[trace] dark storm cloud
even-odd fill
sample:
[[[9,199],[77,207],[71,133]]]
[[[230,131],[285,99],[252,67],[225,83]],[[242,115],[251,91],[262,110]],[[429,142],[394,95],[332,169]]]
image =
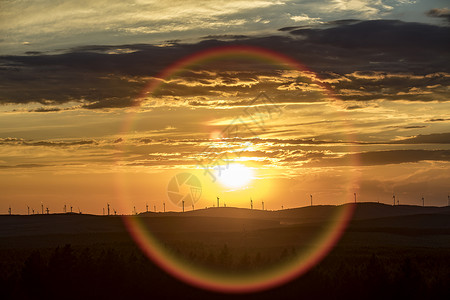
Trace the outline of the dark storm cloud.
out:
[[[57,147],[79,146],[88,145],[96,145],[97,143],[96,141],[92,140],[86,140],[64,141],[49,141],[45,140],[39,141],[33,141],[16,138],[0,138],[0,145],[13,145],[34,146]]]
[[[291,35],[300,36],[309,40],[307,42],[338,47],[344,49],[362,50],[363,49],[369,50],[373,49],[380,50],[391,50],[389,54],[393,54],[399,50],[405,50],[411,47],[417,48],[419,42],[435,50],[439,49],[443,52],[447,52],[445,46],[449,45],[450,40],[444,36],[450,32],[450,28],[418,23],[410,23],[394,20],[372,20],[374,21],[355,22],[349,23],[345,22],[339,26],[323,29],[301,29],[290,31]]]
[[[0,103],[39,103],[53,106],[73,101],[80,103],[80,107],[88,109],[119,108],[136,105],[135,99],[148,81],[174,62],[191,54],[213,47],[236,45],[244,45],[262,47],[293,57],[329,81],[338,96],[344,100],[370,100],[382,98],[392,100],[431,101],[446,101],[448,78],[445,74],[450,73],[450,27],[446,27],[389,20],[363,21],[342,20],[311,28],[284,28],[280,35],[254,37],[240,36],[212,36],[195,44],[170,43],[164,47],[143,44],[112,46],[89,46],[74,48],[64,53],[51,55],[33,52],[23,56],[0,56]],[[279,73],[267,71],[268,64],[260,64],[247,71],[247,75],[235,76],[229,74],[211,73],[214,79],[221,78],[221,82],[212,82],[193,74],[187,81],[169,83],[155,96],[206,96],[220,96],[232,93],[240,93],[245,96],[252,94],[252,84],[257,84],[255,75],[266,71],[274,80]],[[289,90],[277,90],[278,83],[268,80],[257,87],[261,90],[265,89],[276,90],[280,99],[303,102],[309,95],[296,94]],[[284,82],[284,88],[302,89],[298,82]],[[193,105],[203,105],[202,99],[189,99]],[[213,66],[216,72],[223,71],[224,65]],[[395,73],[409,74],[403,77],[388,76]],[[195,82],[204,84],[197,86],[189,86],[189,81]],[[41,108],[34,111],[43,112],[57,110]],[[235,66],[227,63],[226,68]],[[385,72],[384,77],[378,72]],[[239,85],[243,81],[249,83]],[[429,74],[442,74],[434,76]]]
[[[429,17],[443,18],[447,20],[447,22],[450,22],[450,9],[446,8],[434,8],[436,9],[432,9],[427,12],[426,15],[431,16]]]
[[[22,168],[26,169],[35,168],[48,167],[53,165],[37,164],[20,164],[18,165],[14,165],[10,166],[6,165],[0,165],[0,169],[13,169]]]
[[[363,166],[384,165],[390,164],[413,163],[423,161],[450,161],[450,150],[390,150],[388,151],[377,151],[348,154],[335,158],[325,158],[318,160],[314,160],[303,165],[305,167],[338,166],[346,166],[359,165]]]
[[[450,118],[431,118],[433,119],[429,119],[428,122],[443,122],[450,121]]]
[[[423,101],[448,101],[448,85],[450,74],[445,72],[438,72],[421,75],[410,72],[406,73],[395,73],[375,71],[357,71],[349,74],[345,74],[342,78],[333,78],[339,82],[333,83],[336,94],[343,100],[357,100],[361,101],[381,99],[394,100]]]
[[[283,32],[288,32],[299,29],[306,28],[311,28],[311,26],[307,25],[302,25],[298,26],[294,26],[284,27],[277,30]]]
[[[30,110],[28,111],[30,112],[57,112],[62,110],[63,109],[53,107],[51,108],[41,107],[36,109]]]
[[[39,55],[43,53],[39,51],[38,51],[26,51],[25,54],[30,55]]]
[[[408,23],[392,20],[375,20],[346,24],[325,29],[299,29],[290,32],[294,36],[299,37],[301,41],[311,49],[317,50],[322,59],[323,64],[329,63],[333,64],[334,69],[340,73],[349,73],[355,70],[363,70],[397,72],[408,70],[424,74],[434,72],[441,67],[445,70],[449,69],[448,59],[449,55],[447,50],[450,45],[450,28],[416,23]],[[445,64],[438,67],[439,61]],[[325,64],[318,67],[324,68]],[[336,66],[339,62],[340,67]]]
[[[436,144],[450,144],[450,133],[436,133],[438,134],[420,135],[411,138],[405,139],[398,141],[392,143],[405,144],[429,144],[427,143]]]

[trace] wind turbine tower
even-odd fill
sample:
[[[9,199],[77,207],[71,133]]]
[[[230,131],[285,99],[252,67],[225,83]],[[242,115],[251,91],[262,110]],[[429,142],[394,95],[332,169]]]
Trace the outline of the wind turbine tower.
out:
[[[253,209],[253,200],[250,198],[251,209]]]
[[[111,204],[107,203],[107,214],[109,217],[110,213],[110,205]]]
[[[264,212],[264,201],[262,201],[262,209]]]
[[[148,202],[146,205],[146,212],[148,212]]]
[[[424,197],[422,195],[422,202],[424,208]]]
[[[8,211],[9,215],[11,215],[12,210],[11,212],[11,207],[10,205]]]
[[[312,198],[312,194],[310,194],[310,201],[312,207],[313,205]]]
[[[28,205],[27,207],[27,215],[29,215],[29,209],[30,209]]]
[[[395,206],[395,193],[393,196],[393,206]]]
[[[163,212],[165,212],[165,202],[163,202]]]
[[[219,197],[217,195],[217,207],[219,207]]]
[[[357,201],[356,197],[356,193],[354,193],[354,200],[355,204]]]
[[[185,202],[183,199],[182,204],[182,212],[184,212],[184,206]]]

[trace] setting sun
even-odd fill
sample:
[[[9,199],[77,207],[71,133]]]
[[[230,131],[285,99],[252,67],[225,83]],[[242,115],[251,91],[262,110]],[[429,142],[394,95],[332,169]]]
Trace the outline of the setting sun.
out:
[[[230,164],[229,166],[224,166],[218,172],[217,170],[218,179],[220,183],[228,187],[234,188],[238,188],[243,187],[250,183],[253,178],[253,171],[252,169],[241,164]]]

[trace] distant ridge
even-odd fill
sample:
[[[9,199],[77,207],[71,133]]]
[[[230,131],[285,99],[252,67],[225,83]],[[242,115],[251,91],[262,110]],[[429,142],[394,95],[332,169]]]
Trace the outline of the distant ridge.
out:
[[[411,215],[428,214],[450,214],[450,206],[440,207],[429,206],[403,205],[398,205],[394,206],[385,204],[370,202],[366,203],[358,203],[353,216],[353,220],[371,219],[388,217],[401,216]]]
[[[347,206],[356,204],[345,204],[337,206],[327,205],[312,206],[273,211],[265,211],[253,209],[230,207],[210,208],[184,212],[172,212],[160,213],[150,212],[142,213],[136,216],[144,221],[155,230],[169,231],[174,230],[228,231],[239,230],[245,227],[250,230],[256,230],[261,228],[318,223],[328,220],[337,212]],[[25,215],[0,215],[0,237],[52,235],[59,234],[112,233],[121,233],[127,231],[120,216],[102,216],[71,213],[73,214]],[[425,228],[429,227],[450,228],[450,207],[428,207],[404,205],[394,206],[377,203],[357,203],[352,219],[352,224],[359,226],[394,227]]]
[[[157,213],[151,212],[138,214],[141,216],[150,217],[179,216],[188,216],[193,217],[197,216],[208,217],[243,218],[251,218],[275,220],[280,220],[281,222],[296,223],[305,223],[321,221],[328,218],[340,208],[354,204],[345,204],[337,206],[331,205],[322,205],[301,207],[274,211],[232,207],[215,207],[183,212],[175,212]],[[355,220],[372,219],[388,217],[423,214],[450,214],[450,207],[436,207],[405,205],[400,205],[394,206],[381,203],[369,202],[356,203],[355,210],[352,219]]]

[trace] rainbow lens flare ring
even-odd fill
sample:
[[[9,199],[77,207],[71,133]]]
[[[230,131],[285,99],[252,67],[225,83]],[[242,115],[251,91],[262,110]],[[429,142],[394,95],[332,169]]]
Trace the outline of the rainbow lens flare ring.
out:
[[[354,208],[354,204],[348,203],[336,207],[328,220],[326,225],[314,239],[312,246],[285,262],[272,266],[266,270],[258,272],[231,275],[196,265],[168,250],[158,237],[152,232],[152,228],[138,216],[125,216],[124,221],[131,235],[142,250],[153,262],[173,276],[194,286],[215,291],[229,293],[246,293],[260,291],[275,287],[285,283],[303,274],[309,270],[327,255],[342,235],[352,215]],[[249,58],[249,60],[262,61],[291,70],[311,72],[298,62],[284,55],[264,49],[245,46],[237,46],[235,47],[220,47],[193,54],[171,65],[147,84],[138,97],[136,103],[141,103],[146,96],[155,92],[171,77],[188,69],[192,66],[229,57]],[[119,178],[118,190],[121,201],[126,208],[131,196],[126,183]],[[133,130],[133,114],[130,114],[124,122],[121,133],[125,134]],[[338,101],[324,84],[319,82],[318,84],[327,98]],[[357,186],[357,171],[350,174],[349,185]],[[348,191],[343,197],[349,199],[353,192]],[[353,161],[353,165],[357,165],[357,161]],[[350,135],[347,140],[351,140]],[[180,201],[176,201],[178,206]]]

